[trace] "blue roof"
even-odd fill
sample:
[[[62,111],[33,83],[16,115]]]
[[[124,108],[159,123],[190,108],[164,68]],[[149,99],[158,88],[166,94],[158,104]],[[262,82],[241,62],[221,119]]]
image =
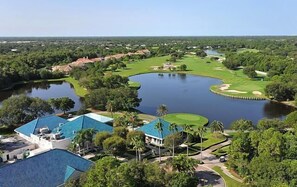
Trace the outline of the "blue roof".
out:
[[[64,184],[65,178],[69,179],[75,171],[81,172],[85,172],[92,166],[92,162],[65,150],[56,149],[22,160],[15,163],[0,167],[0,187],[21,187],[19,186],[27,187],[55,187],[59,185]]]
[[[73,139],[78,131],[85,129],[93,129],[96,131],[106,131],[112,133],[114,128],[104,123],[98,121],[89,117],[83,115],[76,119],[72,121],[66,123],[60,127],[57,128],[53,131],[57,132],[59,130],[61,133],[62,137],[66,138],[70,138]]]
[[[51,131],[57,127],[60,125],[58,124],[69,122],[65,119],[54,115],[52,116],[47,116],[38,118],[26,124],[19,127],[20,128],[15,129],[15,131],[23,134],[27,136],[30,136],[30,134],[38,134],[37,129],[42,128],[48,127]]]
[[[173,134],[173,132],[169,130],[170,122],[164,120],[160,118],[159,118],[155,120],[147,124],[146,124],[136,130],[144,132],[147,135],[155,137],[160,139],[164,139],[167,136]],[[162,123],[163,127],[163,130],[161,134],[159,132],[156,128],[156,124],[158,123]],[[177,127],[179,133],[180,132],[183,130],[181,127]]]

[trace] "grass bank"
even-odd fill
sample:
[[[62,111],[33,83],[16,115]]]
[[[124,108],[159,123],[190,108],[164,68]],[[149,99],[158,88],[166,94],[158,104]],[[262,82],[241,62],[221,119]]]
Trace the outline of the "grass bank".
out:
[[[188,70],[181,73],[217,78],[222,80],[224,84],[229,84],[229,88],[225,90],[220,89],[219,85],[212,86],[211,89],[219,94],[221,93],[227,96],[233,97],[244,98],[266,98],[264,94],[264,89],[269,82],[268,81],[254,80],[250,79],[243,73],[242,69],[236,70],[230,70],[225,67],[222,63],[216,61],[209,58],[200,58],[193,55],[187,55],[182,59],[173,64],[177,65],[186,64]],[[165,72],[163,71],[157,71],[152,69],[152,66],[160,66],[165,63],[169,56],[162,57],[154,57],[142,60],[127,63],[127,69],[123,70],[119,70],[116,74],[129,77],[134,75],[146,73],[159,72]]]
[[[226,183],[226,186],[229,187],[245,187],[246,185],[235,180],[226,175],[219,166],[215,166],[215,167],[211,169],[215,170],[218,174],[219,173],[221,177],[223,177]]]

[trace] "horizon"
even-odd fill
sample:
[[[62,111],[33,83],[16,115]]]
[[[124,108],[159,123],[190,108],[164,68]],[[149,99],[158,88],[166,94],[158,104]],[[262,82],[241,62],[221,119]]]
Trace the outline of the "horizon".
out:
[[[2,18],[0,29],[0,37],[142,37],[146,36],[151,37],[164,37],[183,36],[187,37],[196,36],[293,36],[297,35],[297,27],[296,23],[297,19],[294,8],[297,7],[297,2],[293,0],[285,0],[281,2],[274,0],[265,0],[261,1],[253,0],[244,0],[239,2],[235,0],[225,0],[222,4],[221,0],[201,1],[189,0],[185,2],[173,1],[165,0],[160,2],[156,0],[148,2],[141,2],[134,0],[128,0],[123,2],[96,0],[81,1],[77,0],[67,0],[62,2],[57,0],[47,1],[49,0],[32,0],[24,1],[13,0],[1,3],[0,17]]]

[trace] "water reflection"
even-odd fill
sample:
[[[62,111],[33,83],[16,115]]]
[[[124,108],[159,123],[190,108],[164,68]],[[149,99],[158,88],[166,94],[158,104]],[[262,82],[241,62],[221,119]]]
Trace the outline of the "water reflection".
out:
[[[68,97],[75,101],[75,106],[73,110],[78,110],[82,104],[83,100],[75,94],[74,90],[72,85],[66,82],[60,81],[56,81],[58,82],[51,82],[31,83],[20,85],[15,86],[13,90],[1,91],[0,94],[0,106],[2,102],[2,101],[8,98],[13,95],[17,95],[24,94],[31,97],[38,97],[47,100],[51,98]],[[57,111],[55,112],[59,112],[61,111]]]
[[[223,121],[226,127],[227,127],[235,120],[242,118],[252,120],[255,124],[260,119],[265,117],[270,118],[282,118],[289,113],[294,110],[292,107],[287,106],[277,103],[264,100],[265,101],[242,100],[225,97],[215,94],[209,91],[210,86],[216,84],[221,84],[222,82],[218,79],[182,74],[177,74],[174,76],[164,73],[161,75],[154,73],[149,74],[143,74],[130,77],[130,80],[140,82],[142,86],[139,91],[139,97],[143,99],[138,109],[145,113],[156,115],[156,108],[161,104],[165,104],[168,106],[170,113],[181,112],[199,114],[207,117],[210,121],[217,120]]]

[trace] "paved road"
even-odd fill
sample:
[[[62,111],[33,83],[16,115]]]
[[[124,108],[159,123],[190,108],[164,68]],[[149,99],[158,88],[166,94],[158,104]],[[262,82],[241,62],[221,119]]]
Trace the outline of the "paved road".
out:
[[[196,170],[196,176],[200,179],[198,187],[199,186],[205,186],[210,185],[214,187],[226,187],[225,183],[221,176],[214,172],[213,170],[202,165],[199,165]]]
[[[211,153],[215,150],[221,147],[231,144],[231,140],[229,138],[227,141],[217,145],[213,146],[206,150],[202,152],[202,159],[204,163],[203,166],[210,168],[212,168],[216,166],[219,166],[225,174],[229,176],[231,178],[237,181],[242,182],[244,182],[240,179],[239,179],[230,173],[228,169],[227,168],[224,163],[220,162],[218,158],[212,154]],[[192,158],[201,160],[201,152],[200,154],[193,156],[192,157]]]

